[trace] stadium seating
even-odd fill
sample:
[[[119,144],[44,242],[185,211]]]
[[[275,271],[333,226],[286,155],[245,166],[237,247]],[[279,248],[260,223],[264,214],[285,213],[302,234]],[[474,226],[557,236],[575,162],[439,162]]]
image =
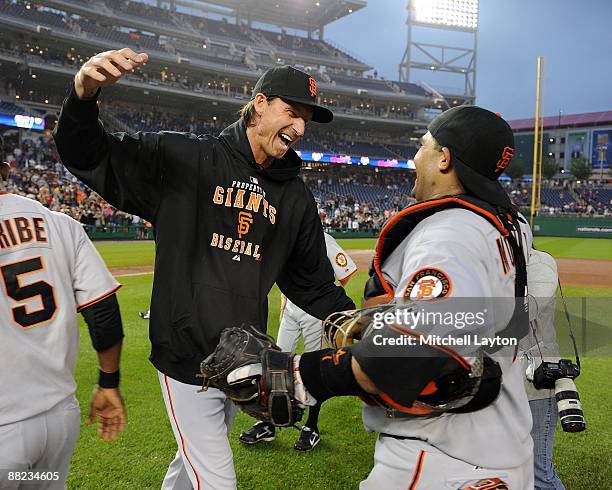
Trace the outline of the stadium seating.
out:
[[[31,22],[40,25],[44,25],[56,29],[70,31],[70,29],[66,24],[62,15],[51,12],[47,10],[42,10],[37,6],[28,2],[20,2],[14,3],[8,0],[0,0],[0,15],[17,18]]]
[[[281,50],[278,54],[282,58],[282,50],[303,54],[320,60],[315,66],[326,66],[326,60],[331,64],[321,77],[324,82],[330,75],[332,83],[361,90],[427,96],[426,92],[417,85],[360,76],[353,70],[356,64],[368,68],[358,60],[327,42],[284,32],[252,28],[223,19],[221,20],[175,12],[171,13],[168,9],[129,0],[87,0],[96,10],[104,3],[104,12],[117,15],[117,23],[113,26],[104,24],[67,13],[62,13],[22,1],[0,0],[0,13],[55,29],[60,29],[118,45],[124,45],[139,50],[167,52],[193,59],[237,68],[257,70],[275,65],[268,46],[275,46]],[[130,18],[140,22],[144,19],[151,23],[151,31],[157,26],[175,30],[189,26],[185,33],[217,40],[205,49],[198,42],[172,38],[161,44],[156,35],[128,27]],[[381,117],[415,118],[413,114],[396,111],[387,112],[386,107],[342,107],[338,110],[354,114],[375,115]],[[244,51],[248,46],[252,50],[248,62]],[[77,0],[70,0],[67,5]],[[340,68],[345,63],[347,68]]]
[[[162,47],[154,36],[142,33],[136,30],[129,32],[122,31],[114,28],[100,25],[93,21],[88,21],[82,18],[77,22],[82,32],[86,33],[90,37],[95,37],[106,40],[111,41],[119,46],[133,46],[140,50],[144,49],[149,50],[163,51]]]
[[[542,204],[543,204],[557,208],[562,208],[566,205],[571,204],[576,202],[574,198],[569,191],[560,189],[542,188],[541,195],[541,200]]]

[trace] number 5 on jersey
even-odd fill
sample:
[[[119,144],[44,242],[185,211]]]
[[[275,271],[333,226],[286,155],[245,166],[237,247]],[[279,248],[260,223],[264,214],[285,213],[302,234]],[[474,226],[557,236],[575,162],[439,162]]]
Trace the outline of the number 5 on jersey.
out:
[[[34,258],[0,266],[0,275],[2,279],[6,296],[18,303],[23,303],[36,297],[40,297],[42,308],[28,313],[26,304],[19,305],[12,308],[13,321],[22,327],[26,328],[30,328],[52,319],[57,309],[54,293],[53,286],[46,282],[41,280],[25,285],[21,285],[21,279],[24,275],[45,269],[41,257]]]

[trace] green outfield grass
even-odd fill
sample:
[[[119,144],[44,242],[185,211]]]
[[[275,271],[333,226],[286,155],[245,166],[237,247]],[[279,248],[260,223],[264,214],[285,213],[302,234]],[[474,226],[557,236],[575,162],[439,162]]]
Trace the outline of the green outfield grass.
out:
[[[571,258],[612,259],[612,240],[606,239],[543,237],[536,237],[535,243],[538,248],[548,252],[556,257]],[[154,241],[127,241],[125,242],[96,242],[96,247],[106,262],[110,267],[123,267],[152,265],[154,260]],[[372,238],[360,238],[358,239],[339,239],[339,243],[345,250],[373,250],[377,241]]]
[[[376,245],[376,238],[349,238],[347,239],[339,239],[338,242],[340,246],[346,250],[373,250]]]
[[[83,426],[73,459],[68,487],[75,489],[159,489],[168,464],[175,454],[176,446],[164,407],[155,370],[147,360],[149,351],[148,322],[141,320],[136,313],[148,307],[152,275],[122,277],[123,287],[119,293],[126,335],[122,356],[122,390],[127,404],[129,421],[125,432],[114,443],[105,443],[97,438],[94,427]],[[234,422],[231,438],[240,489],[341,489],[356,488],[372,467],[375,436],[364,431],[360,418],[360,403],[354,398],[338,398],[325,403],[320,420],[322,443],[310,454],[298,454],[291,448],[299,432],[292,429],[282,430],[275,442],[255,447],[244,447],[237,442],[238,434],[252,425],[253,420],[241,413]],[[568,489],[608,488],[612,480],[611,463],[612,429],[610,423],[608,404],[612,398],[610,379],[612,359],[586,356],[583,360],[583,375],[577,380],[588,423],[587,433],[569,434],[558,431],[555,449],[557,469]],[[86,329],[82,326],[81,346],[76,373],[79,398],[85,420],[89,395],[96,379],[97,363]],[[277,335],[279,292],[275,287],[270,296],[270,334]],[[367,273],[359,271],[348,285],[348,292],[357,301],[361,295]],[[585,293],[579,288],[568,288],[567,295],[578,296]],[[597,289],[598,294],[612,295],[612,291]]]
[[[545,251],[556,257],[565,258],[574,258],[593,259],[612,260],[612,239],[601,238],[578,238],[556,237],[535,237],[535,244],[538,249]]]
[[[146,241],[103,241],[95,242],[95,246],[105,261],[108,267],[122,267],[151,265],[154,263],[155,245],[151,239]]]

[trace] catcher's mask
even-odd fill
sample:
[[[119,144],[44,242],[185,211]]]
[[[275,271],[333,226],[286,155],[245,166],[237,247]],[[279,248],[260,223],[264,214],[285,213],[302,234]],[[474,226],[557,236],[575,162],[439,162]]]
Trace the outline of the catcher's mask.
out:
[[[397,402],[393,393],[384,393],[362,397],[363,401],[371,405],[378,405],[385,409],[389,417],[436,416],[446,412],[463,413],[479,410],[493,402],[498,396],[501,386],[501,370],[498,364],[480,348],[465,357],[445,347],[439,354],[449,358],[444,371],[432,377],[411,406],[405,406]],[[326,342],[335,349],[346,347],[371,338],[374,333],[381,333],[387,328],[398,332],[397,325],[374,326],[375,314],[393,313],[398,308],[410,308],[410,305],[390,303],[355,310],[333,313],[323,322],[323,332]],[[407,330],[401,334],[419,336],[419,332]],[[406,365],[410,370],[408,357]],[[394,372],[387,375],[393,376]]]

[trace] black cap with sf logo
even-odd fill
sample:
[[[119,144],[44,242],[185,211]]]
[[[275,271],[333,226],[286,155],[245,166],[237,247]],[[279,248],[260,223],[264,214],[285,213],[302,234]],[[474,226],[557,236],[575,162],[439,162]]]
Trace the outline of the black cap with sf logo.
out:
[[[459,106],[448,110],[437,116],[428,126],[429,132],[442,147],[447,147],[451,154],[451,162],[463,186],[473,195],[489,203],[506,208],[511,207],[511,201],[498,179],[509,164],[515,152],[514,138],[512,130],[506,121],[498,114],[476,106]]]
[[[285,66],[273,68],[265,72],[258,81],[255,86],[252,93],[252,100],[259,92],[268,97],[276,96],[288,101],[302,104],[311,107],[313,111],[312,121],[320,123],[330,123],[333,119],[333,115],[330,110],[316,103],[317,88],[315,79],[306,73],[291,66],[285,65]]]

